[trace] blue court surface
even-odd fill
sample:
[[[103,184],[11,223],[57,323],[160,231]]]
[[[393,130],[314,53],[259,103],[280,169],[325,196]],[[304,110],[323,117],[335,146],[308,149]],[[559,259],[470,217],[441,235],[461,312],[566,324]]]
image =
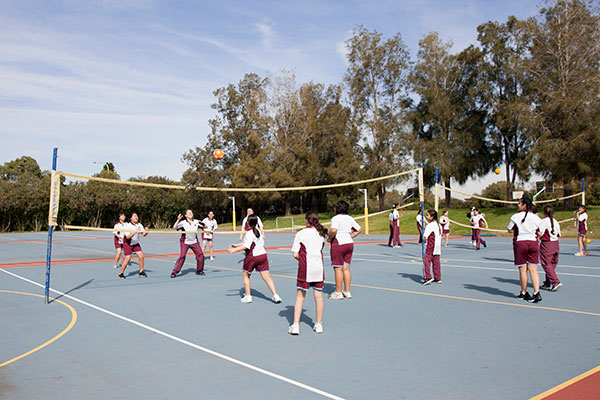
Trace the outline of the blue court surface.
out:
[[[110,233],[57,232],[54,236],[51,294],[56,300],[45,306],[43,299],[45,274],[46,234],[0,234],[0,320],[2,328],[0,358],[0,399],[303,399],[336,398],[357,399],[528,399],[598,366],[600,357],[600,252],[593,241],[590,257],[575,257],[576,239],[562,239],[558,275],[564,285],[558,292],[542,291],[543,302],[534,305],[515,298],[519,290],[518,270],[512,265],[511,238],[488,238],[488,248],[476,251],[466,238],[457,238],[442,250],[442,284],[421,285],[421,248],[412,236],[399,250],[386,247],[387,235],[359,235],[354,251],[352,299],[325,301],[324,334],[312,332],[315,313],[313,294],[307,294],[298,337],[286,333],[292,320],[297,263],[291,256],[292,233],[267,234],[267,245],[273,280],[284,302],[273,304],[268,288],[256,272],[252,277],[253,303],[242,305],[242,255],[222,252],[238,235],[220,235],[215,238],[216,260],[206,260],[206,276],[195,276],[195,259],[190,251],[180,277],[169,278],[180,246],[178,236],[152,235],[142,239],[148,278],[137,277],[137,263],[129,266],[126,280],[117,279],[118,270],[113,269],[114,248]],[[325,294],[333,291],[333,271],[327,266]],[[329,248],[325,248],[325,264],[329,264]]]

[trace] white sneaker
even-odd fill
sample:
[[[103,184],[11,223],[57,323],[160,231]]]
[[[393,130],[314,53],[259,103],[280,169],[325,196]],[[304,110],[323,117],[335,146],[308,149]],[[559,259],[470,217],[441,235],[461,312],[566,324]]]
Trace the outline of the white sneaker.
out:
[[[334,300],[339,300],[344,299],[343,293],[334,291],[328,295],[328,298]]]
[[[276,293],[275,293],[272,298],[272,301],[276,303],[280,303],[282,302],[282,298]]]
[[[113,269],[117,269],[118,267],[119,266],[115,264],[113,267]]]
[[[574,256],[584,256],[584,254],[580,252],[576,253],[574,253]]]
[[[298,335],[299,333],[299,324],[295,323],[293,323],[293,324],[289,326],[288,333],[292,335]]]
[[[246,294],[240,301],[243,303],[251,303],[252,301],[252,296]]]
[[[313,328],[314,332],[318,334],[323,333],[323,328],[322,323],[317,323],[319,322],[315,323]]]
[[[214,261],[214,256],[211,256],[210,259],[210,261]]]
[[[344,298],[349,299],[353,298],[352,297],[351,293],[348,291],[343,292],[345,291],[342,292]]]

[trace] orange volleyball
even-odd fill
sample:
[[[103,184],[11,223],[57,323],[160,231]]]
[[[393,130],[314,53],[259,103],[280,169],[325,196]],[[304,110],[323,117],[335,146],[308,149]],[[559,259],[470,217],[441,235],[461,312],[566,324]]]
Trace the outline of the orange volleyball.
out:
[[[213,153],[213,157],[218,160],[221,160],[224,156],[225,155],[223,151],[224,150],[219,149],[215,149]]]

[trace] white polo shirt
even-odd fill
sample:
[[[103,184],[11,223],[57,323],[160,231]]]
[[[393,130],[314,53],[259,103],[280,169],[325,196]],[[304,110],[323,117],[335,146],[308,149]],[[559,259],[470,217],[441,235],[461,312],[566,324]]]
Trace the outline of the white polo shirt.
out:
[[[323,247],[326,242],[326,238],[323,238],[314,227],[308,227],[296,233],[291,251],[295,253],[300,253],[302,245],[306,251],[306,282],[319,282],[323,281],[324,269],[322,251]]]
[[[331,229],[336,229],[337,232],[335,237],[340,245],[344,244],[353,243],[351,236],[352,230],[360,231],[361,227],[355,220],[354,218],[348,215],[344,214],[338,214],[331,219]]]
[[[516,226],[518,230],[517,241],[530,241],[534,240],[537,241],[537,232],[541,219],[535,214],[531,212],[528,212],[524,222],[521,222],[525,216],[526,212],[522,210],[521,212],[514,214],[511,218],[507,228],[509,230],[513,229]]]
[[[186,219],[185,219],[177,224],[177,230],[183,229],[185,233],[186,232],[195,232],[200,230],[200,220],[194,219],[191,223]],[[196,233],[188,233],[190,234],[185,234],[185,238],[184,243],[188,245],[192,245],[198,242],[198,237]]]
[[[265,244],[264,235],[260,234],[258,239],[252,230],[248,230],[245,234],[243,242],[244,247],[249,250],[252,249],[250,254],[253,256],[259,256],[267,253],[264,244]],[[252,244],[254,244],[254,248],[252,248]]]
[[[207,217],[202,220],[203,225],[204,223],[205,225],[204,232],[203,234],[204,238],[208,239],[212,239],[213,237],[213,232],[217,229],[218,225],[216,219],[212,218],[214,219],[211,220]]]

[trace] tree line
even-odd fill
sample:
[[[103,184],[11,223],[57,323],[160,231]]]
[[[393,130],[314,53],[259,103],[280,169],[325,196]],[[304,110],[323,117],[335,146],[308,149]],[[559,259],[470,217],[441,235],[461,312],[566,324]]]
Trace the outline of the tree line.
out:
[[[206,145],[192,148],[181,157],[188,166],[179,183],[188,186],[278,187],[329,184],[387,175],[424,165],[426,187],[432,187],[435,167],[444,186],[485,175],[499,165],[505,164],[505,199],[510,199],[517,179],[528,180],[534,172],[561,186],[568,195],[584,177],[590,182],[600,175],[600,16],[596,3],[588,0],[548,0],[536,16],[523,21],[511,16],[504,22],[490,21],[477,26],[478,44],[453,53],[452,42],[431,31],[421,39],[416,57],[412,60],[400,32],[390,37],[358,25],[347,43],[347,68],[341,83],[326,85],[318,82],[298,83],[293,73],[284,71],[272,77],[249,73],[237,82],[215,90],[214,117],[208,122],[211,130]],[[63,185],[59,212],[64,224],[110,226],[119,211],[146,210],[152,226],[165,226],[183,208],[231,210],[229,194],[130,187],[96,182],[75,182]],[[46,225],[49,178],[30,157],[23,157],[0,166],[0,230],[36,230]],[[354,186],[323,191],[246,193],[235,193],[238,212],[249,205],[261,212],[278,214],[326,209],[342,195],[359,208],[361,197]],[[365,185],[380,211],[399,199],[399,194],[388,195],[403,180],[399,178]],[[109,162],[98,175],[118,179],[118,174]],[[163,177],[133,178],[156,183],[177,183]],[[226,153],[220,161],[211,155],[217,147]],[[445,192],[445,207],[451,206],[451,192]]]

